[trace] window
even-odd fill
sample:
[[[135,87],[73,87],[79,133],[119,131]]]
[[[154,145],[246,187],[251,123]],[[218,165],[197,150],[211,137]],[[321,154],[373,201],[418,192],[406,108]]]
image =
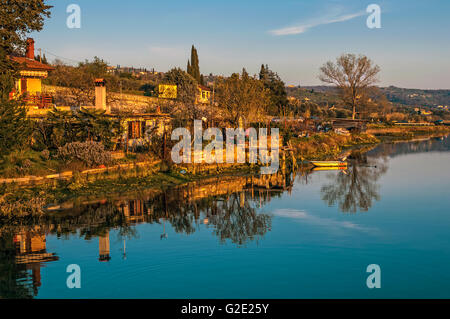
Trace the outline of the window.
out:
[[[144,121],[129,121],[128,124],[128,139],[136,139],[145,137],[146,125],[145,126],[146,122]]]

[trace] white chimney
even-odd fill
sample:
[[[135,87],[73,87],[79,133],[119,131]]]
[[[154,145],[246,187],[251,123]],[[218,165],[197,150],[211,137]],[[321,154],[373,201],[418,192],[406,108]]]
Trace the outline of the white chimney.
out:
[[[95,108],[98,109],[104,110],[108,112],[109,112],[106,102],[106,83],[104,79],[96,79],[95,82]]]

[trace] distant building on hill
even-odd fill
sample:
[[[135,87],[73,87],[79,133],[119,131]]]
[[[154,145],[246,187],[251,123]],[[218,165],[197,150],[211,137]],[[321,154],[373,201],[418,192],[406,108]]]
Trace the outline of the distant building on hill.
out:
[[[209,104],[211,101],[212,94],[212,90],[208,87],[200,84],[197,87],[198,91],[196,99],[196,103],[199,104]]]

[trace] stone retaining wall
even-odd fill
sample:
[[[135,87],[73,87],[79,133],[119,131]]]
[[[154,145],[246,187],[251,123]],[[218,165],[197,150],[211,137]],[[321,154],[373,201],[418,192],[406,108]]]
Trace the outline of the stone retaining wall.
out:
[[[17,178],[12,178],[0,179],[0,184],[11,184],[13,183],[21,185],[37,184],[51,181],[60,180],[66,180],[70,179],[74,176],[74,172],[70,171],[66,171],[58,174],[54,174],[43,176],[28,176]],[[159,161],[147,161],[145,162],[141,162],[125,164],[120,164],[108,167],[102,168],[88,169],[80,172],[81,175],[96,175],[101,174],[107,172],[113,172],[121,170],[129,170],[138,168],[151,167],[155,166],[161,162]]]

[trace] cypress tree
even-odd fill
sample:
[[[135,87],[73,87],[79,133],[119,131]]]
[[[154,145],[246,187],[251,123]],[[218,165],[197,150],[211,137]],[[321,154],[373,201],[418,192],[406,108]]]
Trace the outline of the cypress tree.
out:
[[[190,62],[188,59],[187,66],[187,72],[188,74],[192,74],[192,68],[191,67]]]
[[[196,81],[200,83],[201,81],[201,77],[199,65],[199,61],[198,54],[196,49],[193,44],[191,50],[191,55],[190,64],[188,60],[188,68],[187,73],[191,75]]]
[[[264,64],[262,64],[260,70],[259,75],[259,79],[262,80],[264,79],[266,73],[265,69]]]

